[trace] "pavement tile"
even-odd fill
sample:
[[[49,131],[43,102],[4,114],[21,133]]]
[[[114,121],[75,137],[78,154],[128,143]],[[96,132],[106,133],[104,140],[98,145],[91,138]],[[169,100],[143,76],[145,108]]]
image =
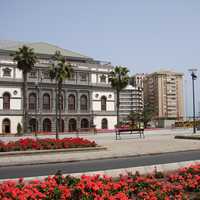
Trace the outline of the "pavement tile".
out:
[[[26,164],[60,162],[75,161],[80,160],[97,159],[101,159],[114,157],[114,158],[126,156],[137,156],[147,154],[164,153],[169,152],[184,151],[191,150],[200,149],[200,141],[187,140],[183,140],[174,139],[174,135],[179,134],[191,134],[192,130],[176,129],[170,129],[166,130],[154,130],[145,132],[145,139],[136,138],[136,137],[122,135],[122,139],[115,141],[115,133],[102,133],[94,135],[88,134],[84,134],[79,136],[87,139],[96,141],[96,143],[108,149],[97,152],[98,151],[90,152],[63,152],[52,154],[28,155],[20,156],[16,156],[0,157],[1,159],[0,166],[4,166],[20,164]],[[1,140],[7,141],[20,139],[17,137],[0,137],[0,141]],[[67,134],[60,136],[61,138],[66,137],[70,137],[74,135]],[[49,137],[53,138],[54,136],[39,136],[40,138]]]

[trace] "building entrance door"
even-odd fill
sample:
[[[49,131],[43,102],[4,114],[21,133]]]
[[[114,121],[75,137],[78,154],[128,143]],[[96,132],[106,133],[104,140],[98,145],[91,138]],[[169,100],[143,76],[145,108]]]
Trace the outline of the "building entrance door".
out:
[[[77,128],[76,124],[76,120],[74,119],[70,119],[69,122],[69,131],[76,131]]]
[[[3,121],[2,128],[2,132],[5,133],[10,133],[10,120],[8,119],[4,119]]]

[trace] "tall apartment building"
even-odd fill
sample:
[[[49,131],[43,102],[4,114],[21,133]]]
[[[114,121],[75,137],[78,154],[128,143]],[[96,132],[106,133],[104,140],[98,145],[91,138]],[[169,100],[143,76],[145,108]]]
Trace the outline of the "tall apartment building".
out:
[[[46,131],[51,132],[56,130],[56,100],[55,81],[51,81],[49,74],[49,67],[51,64],[52,55],[59,50],[63,56],[65,56],[67,62],[73,66],[74,72],[71,79],[65,81],[63,85],[62,98],[62,131],[72,131],[83,128],[89,128],[91,124],[95,124],[97,128],[113,128],[116,123],[115,94],[108,81],[108,74],[113,68],[110,63],[103,63],[92,58],[46,43],[26,43],[26,45],[34,49],[38,59],[34,70],[28,74],[28,91],[27,95],[28,111],[28,121],[31,131]],[[17,126],[18,122],[22,124],[22,108],[23,102],[22,87],[23,81],[22,76],[22,72],[17,68],[10,55],[16,51],[24,43],[12,42],[3,46],[0,42],[0,133],[16,133]]]
[[[135,112],[142,112],[143,107],[143,103],[142,88],[131,86],[133,85],[128,85],[127,87],[120,92],[120,105],[119,110],[120,116],[120,120],[124,120],[126,121],[128,116],[132,111]]]
[[[183,74],[170,71],[166,71],[162,70],[153,73],[146,76],[144,80],[144,102],[152,106],[154,110],[154,119],[156,119],[158,128],[159,127],[168,127],[177,120],[181,119],[184,117],[183,88]]]

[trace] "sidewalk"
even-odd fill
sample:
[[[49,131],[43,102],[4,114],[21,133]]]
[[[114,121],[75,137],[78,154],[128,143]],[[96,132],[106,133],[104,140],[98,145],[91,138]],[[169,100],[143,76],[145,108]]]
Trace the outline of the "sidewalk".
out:
[[[93,159],[114,158],[126,156],[137,156],[147,154],[153,154],[171,152],[193,150],[200,149],[200,141],[196,140],[184,140],[174,139],[174,136],[178,134],[189,134],[193,131],[189,130],[159,130],[145,131],[145,139],[140,139],[138,135],[122,135],[122,140],[115,140],[115,133],[100,133],[96,135],[82,134],[79,136],[81,137],[96,141],[96,143],[102,146],[107,148],[107,150],[98,151],[82,152],[69,152],[71,153],[62,152],[49,154],[31,155],[15,156],[1,157],[0,167],[1,166],[22,165],[27,164],[50,163],[72,161],[84,160]],[[6,141],[20,139],[17,137],[1,137],[0,140]],[[67,135],[63,135],[60,137],[68,137],[73,136],[68,134]],[[53,136],[40,136],[41,138],[48,137],[55,137]]]

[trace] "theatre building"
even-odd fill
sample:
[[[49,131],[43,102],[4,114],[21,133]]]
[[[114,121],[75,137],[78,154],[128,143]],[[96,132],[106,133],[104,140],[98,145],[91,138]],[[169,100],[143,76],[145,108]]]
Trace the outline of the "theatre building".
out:
[[[115,94],[108,81],[108,74],[113,68],[110,63],[98,61],[86,56],[46,43],[38,42],[40,43],[26,43],[25,45],[33,48],[38,58],[34,69],[28,75],[28,90],[27,94],[28,114],[28,122],[30,131],[39,131],[54,132],[56,128],[56,86],[55,81],[51,81],[49,74],[49,67],[52,62],[52,56],[56,51],[60,51],[63,56],[65,56],[67,62],[73,66],[74,71],[71,78],[67,80],[63,83],[62,98],[62,131],[73,131],[88,128],[93,124],[96,125],[96,129],[112,129],[116,123],[116,117]],[[0,133],[16,133],[18,123],[22,124],[22,107],[23,103],[22,86],[23,85],[22,72],[18,69],[12,59],[11,54],[24,44],[16,42],[14,43],[10,43],[5,45],[0,44]]]

